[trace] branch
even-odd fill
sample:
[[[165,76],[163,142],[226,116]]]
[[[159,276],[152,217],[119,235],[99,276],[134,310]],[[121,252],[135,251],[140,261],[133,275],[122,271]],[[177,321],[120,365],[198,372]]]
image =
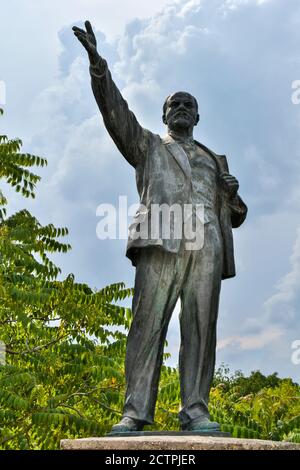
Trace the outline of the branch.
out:
[[[20,352],[14,351],[6,347],[5,351],[9,354],[20,355],[24,355],[34,353],[42,349],[47,348],[52,345],[60,341],[66,337],[69,336],[69,333],[66,334],[61,336],[43,345],[37,346],[31,349],[28,349]]]
[[[109,411],[111,411],[119,415],[122,415],[122,412],[119,411],[109,407],[103,403],[99,400],[93,397],[90,398],[96,403],[100,405]]]
[[[64,407],[70,409],[74,411],[83,419],[85,419],[85,416],[77,409],[76,408],[69,405],[67,405],[63,403],[60,403],[56,406]]]

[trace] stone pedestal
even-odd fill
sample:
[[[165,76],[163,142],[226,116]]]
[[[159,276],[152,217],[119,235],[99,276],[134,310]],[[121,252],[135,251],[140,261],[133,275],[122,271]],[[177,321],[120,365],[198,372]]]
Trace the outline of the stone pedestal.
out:
[[[61,449],[66,450],[103,450],[107,451],[116,450],[122,451],[126,450],[139,451],[146,450],[150,451],[161,450],[167,450],[178,451],[183,450],[187,451],[210,450],[300,450],[300,444],[264,440],[250,439],[243,439],[198,435],[192,435],[187,435],[160,435],[145,435],[125,437],[114,437],[71,439],[66,439],[61,441]]]

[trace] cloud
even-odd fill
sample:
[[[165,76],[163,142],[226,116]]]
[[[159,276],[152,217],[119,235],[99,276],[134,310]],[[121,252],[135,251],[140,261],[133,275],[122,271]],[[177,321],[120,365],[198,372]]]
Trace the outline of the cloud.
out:
[[[190,0],[183,4],[182,6],[180,10],[180,11],[177,12],[177,16],[180,17],[184,17],[189,13],[191,13],[195,14],[199,12],[201,8],[201,0]]]
[[[263,331],[258,334],[254,335],[249,335],[233,336],[224,338],[218,342],[217,347],[217,351],[227,347],[244,350],[254,350],[261,349],[265,346],[275,341],[282,336],[282,332],[279,328],[275,327],[269,327]]]
[[[298,312],[295,306],[300,304],[300,226],[297,231],[297,235],[292,254],[290,257],[290,271],[279,280],[276,286],[276,291],[264,304],[269,320],[285,324],[290,323],[292,327],[295,323],[296,317],[299,317]]]
[[[245,6],[251,4],[262,5],[268,2],[273,1],[271,0],[225,0],[224,4],[222,5],[225,11],[226,9],[231,10],[235,10],[239,8],[240,7]]]

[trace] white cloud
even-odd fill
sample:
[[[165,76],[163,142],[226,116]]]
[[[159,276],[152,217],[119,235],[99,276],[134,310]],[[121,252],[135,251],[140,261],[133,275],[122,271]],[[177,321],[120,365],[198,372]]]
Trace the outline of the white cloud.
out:
[[[189,0],[181,7],[180,11],[179,11],[175,14],[180,17],[184,17],[188,14],[192,12],[194,14],[198,13],[201,8],[201,6],[202,0]]]
[[[225,0],[224,6],[225,10],[226,8],[230,10],[235,10],[240,7],[243,6],[251,4],[262,5],[268,2],[273,1],[271,0]]]
[[[262,331],[258,334],[234,336],[230,336],[222,339],[218,341],[217,346],[217,350],[221,350],[225,348],[228,348],[240,350],[254,350],[261,349],[266,346],[277,341],[284,333],[277,327],[270,326]]]
[[[72,37],[71,26],[88,19],[92,22],[93,26],[104,33],[111,43],[122,34],[126,23],[134,18],[141,18],[153,15],[162,8],[170,0],[153,0],[149,2],[143,2],[139,0],[44,0],[40,2],[33,0],[12,0],[3,4],[1,8],[0,54],[1,60],[0,80],[5,80],[7,92],[7,112],[2,121],[10,133],[22,136],[25,142],[39,129],[39,117],[34,113],[30,113],[30,107],[37,95],[52,84],[57,75],[57,57],[63,51],[58,32],[67,26]],[[78,45],[77,55],[80,49]]]
[[[292,254],[290,258],[290,271],[284,276],[280,280],[277,284],[276,287],[277,292],[270,297],[265,303],[264,306],[266,309],[271,320],[272,318],[272,314],[275,309],[283,305],[284,310],[286,310],[286,304],[290,304],[292,305],[296,298],[300,296],[300,226],[297,231],[297,235]]]
[[[259,182],[261,192],[270,191],[274,191],[280,184],[280,180],[281,180],[278,167],[276,166],[276,162],[272,162],[268,155],[267,157],[261,154],[255,145],[251,145],[245,149],[244,154],[245,162],[249,164],[254,170],[257,176],[256,181]]]

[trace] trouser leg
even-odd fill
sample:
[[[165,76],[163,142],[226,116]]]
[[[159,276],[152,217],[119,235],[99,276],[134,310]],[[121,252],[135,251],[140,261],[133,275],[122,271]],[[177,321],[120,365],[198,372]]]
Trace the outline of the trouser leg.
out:
[[[153,422],[160,373],[163,357],[163,350],[169,321],[179,295],[183,277],[185,260],[182,256],[162,251],[156,248],[146,248],[141,251],[141,255],[137,265],[135,283],[135,290],[132,307],[133,313],[133,321],[128,335],[125,366],[127,388],[123,415],[149,423]]]
[[[192,258],[181,295],[182,307],[180,315],[181,343],[179,361],[182,409],[179,415],[182,426],[191,420],[203,415],[209,417],[208,406],[209,393],[214,373],[216,341],[216,330],[223,261],[223,243],[218,223],[211,222],[205,226],[204,246],[201,250],[192,252]]]

